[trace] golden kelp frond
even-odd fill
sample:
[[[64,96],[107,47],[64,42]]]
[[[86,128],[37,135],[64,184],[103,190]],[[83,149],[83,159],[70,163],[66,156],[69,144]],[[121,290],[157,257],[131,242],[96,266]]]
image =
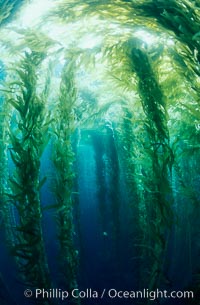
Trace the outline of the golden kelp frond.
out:
[[[104,48],[104,54],[109,58],[107,70],[107,74],[108,80],[111,80],[116,83],[119,87],[117,91],[131,92],[136,90],[134,72],[131,65],[130,66],[130,61],[128,55],[128,49],[129,49],[126,44],[127,43],[121,42],[112,46]]]
[[[32,50],[36,54],[43,53],[44,57],[45,57],[51,48],[51,53],[55,52],[55,49],[58,49],[59,43],[50,38],[43,32],[36,29],[24,29],[18,28],[13,26],[12,28],[8,27],[1,31],[1,44],[3,51],[2,56],[4,60],[10,62],[14,59],[15,62],[19,62],[22,58],[24,53],[28,51],[31,52]]]
[[[58,18],[64,22],[69,22],[77,20],[85,19],[89,17],[95,16],[99,17],[99,24],[104,20],[111,22],[115,21],[121,24],[139,25],[145,25],[154,28],[158,28],[155,21],[150,18],[141,18],[137,13],[136,8],[133,7],[131,3],[126,2],[122,1],[93,1],[89,0],[83,2],[79,0],[77,2],[76,0],[68,1],[64,0],[57,4],[59,5],[49,15],[54,19]]]
[[[19,39],[21,40],[20,44],[22,49],[27,47],[31,50],[35,52],[45,53],[46,54],[49,48],[56,44],[57,42],[48,37],[48,36],[38,29],[28,29],[12,28],[16,33],[21,35],[21,37]]]

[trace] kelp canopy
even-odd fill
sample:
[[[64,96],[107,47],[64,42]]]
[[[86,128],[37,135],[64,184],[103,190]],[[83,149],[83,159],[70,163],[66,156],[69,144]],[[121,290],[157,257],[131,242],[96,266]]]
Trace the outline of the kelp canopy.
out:
[[[129,282],[137,282],[135,289],[149,289],[178,287],[182,289],[190,286],[198,296],[200,292],[200,266],[197,261],[200,252],[199,233],[200,131],[200,97],[200,1],[180,0],[118,0],[90,1],[71,0],[15,1],[0,1],[0,64],[1,68],[0,131],[0,205],[9,252],[15,259],[15,267],[24,286],[49,289],[57,285],[70,291],[83,284],[84,240],[81,236],[81,213],[80,156],[84,145],[92,145],[95,161],[95,172],[96,194],[104,240],[110,229],[112,251],[118,253],[115,259],[120,261],[122,236],[126,236],[131,266],[137,270],[129,278]],[[53,279],[50,260],[50,253],[45,238],[49,220],[53,226],[57,248],[58,283]],[[187,275],[184,280],[174,275],[182,266]],[[43,170],[47,153],[50,169],[46,176]],[[57,300],[45,299],[42,304],[57,304]],[[187,304],[200,304],[197,297],[193,300],[187,300]],[[51,200],[45,198],[44,193],[49,188],[51,193]],[[68,304],[79,304],[80,300],[71,298]],[[179,258],[183,253],[184,259],[178,264]],[[128,218],[128,227],[123,223]]]

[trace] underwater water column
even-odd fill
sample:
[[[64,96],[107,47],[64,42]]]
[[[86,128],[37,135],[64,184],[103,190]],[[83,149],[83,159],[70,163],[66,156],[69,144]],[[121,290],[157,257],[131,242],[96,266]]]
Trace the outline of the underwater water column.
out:
[[[95,164],[96,185],[97,189],[95,193],[97,197],[96,199],[98,204],[99,215],[100,229],[102,233],[102,246],[102,250],[104,257],[105,261],[109,261],[110,257],[115,257],[116,266],[119,262],[119,257],[120,247],[119,243],[120,239],[120,198],[121,195],[119,182],[120,178],[120,174],[118,156],[115,144],[114,130],[111,123],[107,122],[107,125],[101,127],[92,133],[91,131],[92,146],[94,150]]]
[[[146,129],[147,141],[146,154],[150,157],[151,163],[149,169],[149,176],[146,177],[146,194],[145,203],[149,219],[148,224],[148,230],[150,230],[150,240],[147,246],[152,253],[154,258],[150,264],[149,289],[154,289],[160,286],[163,272],[167,246],[167,238],[173,218],[172,206],[173,198],[169,179],[172,165],[173,163],[173,155],[169,146],[169,135],[167,125],[167,114],[163,96],[147,54],[140,48],[133,48],[131,51],[131,59],[133,66],[133,71],[135,71],[138,79],[138,89],[143,109],[146,116],[145,129]]]
[[[129,232],[130,250],[132,261],[133,268],[134,272],[134,276],[137,280],[135,284],[136,287],[142,287],[142,280],[144,271],[141,267],[141,263],[145,259],[143,253],[143,248],[138,246],[139,241],[143,244],[145,241],[144,222],[146,215],[145,205],[144,200],[144,196],[141,190],[141,182],[137,177],[141,178],[141,167],[140,163],[138,159],[138,153],[140,153],[137,140],[138,134],[137,128],[135,125],[139,124],[134,122],[134,112],[130,106],[123,109],[123,119],[121,123],[120,130],[118,134],[118,146],[119,154],[121,161],[124,173],[124,177],[126,188],[126,194],[128,198],[129,206],[128,212],[130,216],[131,227]]]
[[[17,79],[12,82],[13,93],[7,97],[7,102],[11,104],[14,109],[10,124],[10,130],[9,134],[11,145],[9,150],[15,169],[10,179],[11,192],[8,195],[8,199],[15,205],[18,220],[15,229],[15,244],[12,248],[12,254],[15,256],[20,277],[25,286],[32,287],[50,288],[49,272],[44,245],[41,219],[42,221],[42,215],[40,197],[40,189],[42,185],[42,181],[40,181],[40,158],[43,152],[47,127],[45,120],[45,107],[43,99],[37,95],[37,69],[44,57],[44,53],[32,52],[26,52],[21,62],[15,69]],[[43,303],[48,304],[52,302],[48,300]]]
[[[115,131],[111,123],[107,128],[107,133],[106,150],[107,158],[105,162],[107,166],[108,178],[108,183],[109,187],[108,192],[108,198],[111,203],[112,225],[111,223],[113,233],[114,245],[114,246],[116,253],[118,253],[120,248],[119,242],[120,236],[120,225],[121,227],[120,218],[121,195],[120,182],[120,168],[119,159],[116,142],[116,138]]]
[[[6,214],[7,216],[6,209],[6,199],[5,195],[7,184],[8,177],[7,172],[8,164],[7,155],[8,137],[8,133],[7,118],[9,114],[9,108],[5,101],[3,94],[1,92],[0,97],[0,224],[6,223],[5,220]],[[0,59],[0,82],[4,82],[6,76],[5,67],[2,61]]]
[[[74,114],[74,110],[76,99],[76,91],[74,81],[74,67],[70,64],[66,64],[63,69],[60,87],[60,92],[56,110],[54,131],[55,135],[53,150],[53,162],[56,170],[56,174],[54,190],[56,198],[57,225],[59,245],[60,265],[61,275],[63,279],[61,286],[67,288],[69,291],[77,287],[78,255],[74,243],[74,235],[73,208],[73,202],[72,195],[74,179],[73,168],[74,155],[72,151],[71,137],[75,127]],[[74,298],[70,302],[74,304],[79,303],[79,300]]]

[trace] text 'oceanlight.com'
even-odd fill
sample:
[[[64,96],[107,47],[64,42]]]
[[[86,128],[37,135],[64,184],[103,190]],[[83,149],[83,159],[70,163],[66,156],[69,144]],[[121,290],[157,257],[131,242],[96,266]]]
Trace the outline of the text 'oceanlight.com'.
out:
[[[108,298],[113,299],[148,299],[152,301],[159,299],[194,299],[194,291],[176,291],[158,290],[160,289],[152,290],[146,289],[140,290],[136,290],[126,291],[118,290],[114,288],[108,289],[104,289],[101,291],[97,291],[90,288],[84,290],[80,290],[76,288],[70,291],[56,288],[47,290],[38,288],[34,291],[30,289],[26,289],[24,292],[25,298],[48,299],[59,299],[63,300],[68,299],[98,299]]]

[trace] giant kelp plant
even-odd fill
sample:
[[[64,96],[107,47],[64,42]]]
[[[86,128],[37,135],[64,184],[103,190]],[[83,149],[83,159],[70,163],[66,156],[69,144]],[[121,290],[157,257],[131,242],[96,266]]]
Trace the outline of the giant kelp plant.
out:
[[[40,166],[40,157],[42,153],[44,140],[43,134],[46,130],[45,113],[45,107],[43,99],[37,96],[36,90],[37,82],[36,68],[44,57],[44,54],[34,52],[30,53],[26,52],[25,55],[16,71],[18,78],[10,84],[13,92],[7,99],[7,102],[11,104],[15,110],[11,119],[9,137],[10,135],[11,146],[9,149],[11,157],[15,167],[14,174],[10,177],[11,191],[8,195],[9,202],[13,203],[17,210],[19,219],[15,229],[15,238],[16,242],[12,247],[11,251],[17,259],[17,263],[19,267],[20,274],[25,284],[29,286],[42,287],[49,287],[50,283],[46,258],[43,240],[41,220],[42,215],[39,192],[41,186],[39,174]]]
[[[57,108],[55,112],[55,118],[56,122],[54,127],[55,139],[54,144],[53,161],[56,172],[56,176],[54,189],[56,197],[57,218],[58,226],[58,237],[60,250],[61,272],[64,277],[63,287],[67,287],[67,289],[71,291],[77,287],[77,273],[78,259],[74,244],[74,234],[73,211],[73,200],[72,196],[74,175],[72,168],[74,159],[71,144],[71,137],[75,127],[75,121],[74,112],[76,100],[76,90],[74,84],[74,77],[73,70],[70,70],[70,62],[64,66],[62,74],[60,89],[59,99],[57,104]],[[77,304],[78,301],[72,299],[71,302]]]
[[[63,301],[67,304],[94,304],[94,300],[89,298],[77,298],[71,295],[72,290],[89,288],[108,291],[112,287],[122,290],[147,289],[152,292],[158,289],[178,290],[191,289],[194,293],[194,298],[177,300],[178,304],[199,304],[200,283],[199,278],[200,266],[198,260],[200,250],[199,213],[200,156],[199,152],[200,128],[199,93],[200,79],[199,46],[200,0],[157,0],[120,0],[90,1],[75,0],[13,1],[0,1],[0,15],[1,59],[5,72],[0,85],[1,94],[0,107],[0,182],[0,213],[4,218],[2,232],[5,242],[1,247],[12,262],[14,276],[20,280],[24,287],[49,290],[53,287],[67,290],[70,295]],[[30,299],[45,304],[62,302],[59,298],[50,297],[24,299],[20,289],[16,294],[16,303],[27,305]],[[120,304],[148,304],[150,300],[144,299],[119,299]],[[171,298],[156,300],[158,304],[173,304]],[[112,304],[113,300],[105,297],[100,303]],[[13,280],[8,279],[8,285],[13,286]],[[7,297],[7,305],[11,302]]]
[[[151,161],[150,169],[146,183],[146,201],[148,206],[148,201],[154,202],[154,207],[148,207],[149,211],[154,220],[152,225],[153,247],[153,255],[157,257],[154,261],[152,273],[152,278],[150,281],[150,289],[155,288],[159,285],[159,279],[162,268],[164,253],[162,252],[166,251],[166,244],[165,237],[167,228],[173,220],[172,207],[173,201],[171,197],[170,181],[170,173],[173,163],[173,155],[169,145],[169,134],[167,126],[167,114],[163,96],[153,71],[150,65],[149,60],[140,49],[134,48],[130,55],[136,72],[139,79],[138,90],[146,118],[145,126],[147,139],[147,145],[146,149]],[[143,65],[138,65],[139,61]]]

